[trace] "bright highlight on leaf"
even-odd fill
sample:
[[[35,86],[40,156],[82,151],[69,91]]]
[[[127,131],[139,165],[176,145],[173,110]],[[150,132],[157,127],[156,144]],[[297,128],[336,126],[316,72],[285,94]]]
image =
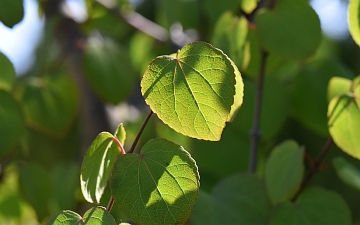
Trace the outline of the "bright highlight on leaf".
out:
[[[355,42],[360,46],[360,15],[359,17],[360,9],[360,0],[350,0],[348,11],[348,21],[350,33],[352,36]]]
[[[195,42],[187,45],[175,55],[157,57],[149,65],[141,82],[142,92],[145,100],[152,110],[165,123],[178,132],[191,137],[200,139],[216,141],[220,139],[222,131],[227,121],[229,120],[231,108],[234,103],[235,87],[236,83],[234,65],[230,59],[220,50],[204,42]],[[240,93],[243,89],[239,86]]]
[[[116,137],[120,142],[123,146],[125,139],[125,131],[122,124],[120,124],[115,134],[115,137],[111,134],[107,132],[100,133],[92,143],[85,155],[82,166],[80,179],[81,181],[81,189],[84,197],[88,202],[95,203],[99,203],[110,176],[111,173],[116,160],[121,151],[119,147],[113,140]]]
[[[122,155],[118,160],[113,171],[111,181],[111,191],[116,203],[119,207],[122,213],[138,224],[145,225],[155,225],[184,224],[189,216],[198,195],[199,181],[199,176],[195,162],[187,152],[182,147],[164,139],[158,138],[149,141],[142,149],[140,154],[130,154]]]
[[[82,217],[75,212],[69,210],[65,210],[58,213],[46,224],[48,225],[87,225],[85,224],[92,225],[117,225],[116,221],[115,220],[111,214],[103,207],[94,207],[85,212],[84,217]]]
[[[350,155],[356,158],[360,159],[360,137],[359,139],[360,125],[360,85],[357,84],[359,78],[355,78],[350,86],[350,90],[335,97],[331,100],[328,106],[328,124],[330,133],[335,143],[339,147],[345,152]]]

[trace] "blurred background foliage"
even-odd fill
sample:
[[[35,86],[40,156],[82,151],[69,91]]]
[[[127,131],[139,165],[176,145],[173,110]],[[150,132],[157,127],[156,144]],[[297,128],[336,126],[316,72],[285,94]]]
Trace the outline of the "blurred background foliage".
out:
[[[59,0],[38,0],[38,13],[43,22],[43,31],[33,59],[34,63],[27,71],[19,73],[5,54],[0,53],[0,224],[38,224],[46,222],[54,213],[64,209],[74,210],[81,215],[91,206],[82,198],[79,182],[79,172],[84,153],[98,133],[105,131],[113,132],[119,123],[124,123],[127,134],[125,149],[129,148],[149,110],[141,96],[139,82],[149,62],[157,56],[175,52],[185,44],[198,40],[207,41],[220,48],[232,58],[241,71],[245,84],[244,102],[234,121],[228,124],[219,142],[209,142],[190,139],[172,130],[154,116],[140,139],[139,148],[152,137],[163,137],[183,146],[196,160],[201,176],[201,190],[210,191],[215,184],[225,177],[248,169],[250,141],[249,136],[253,121],[256,81],[260,66],[260,47],[252,12],[257,4],[257,0],[96,0],[86,0],[81,12],[71,8],[71,1]],[[270,52],[266,73],[261,124],[262,132],[257,172],[261,177],[270,148],[285,139],[293,139],[303,146],[307,155],[313,158],[317,156],[329,135],[327,127],[327,85],[331,77],[338,76],[352,79],[360,73],[360,50],[349,35],[334,37],[323,34],[319,39],[320,45],[312,56],[302,60],[294,60]],[[338,192],[346,200],[353,212],[357,212],[360,198],[360,192],[345,185],[337,176],[330,161],[339,154],[360,168],[360,162],[345,154],[334,145],[324,160],[328,165],[311,182]],[[0,7],[0,18],[6,26],[16,28],[16,24],[24,18],[23,2],[18,0],[13,9]],[[100,203],[105,206],[111,196],[107,190]],[[123,218],[115,207],[112,212],[118,221]],[[11,12],[14,17],[5,22],[6,12]],[[360,221],[360,214],[353,213],[353,221]],[[276,1],[262,1],[272,5]],[[0,32],[0,42],[5,41]],[[307,166],[312,165],[309,159]]]

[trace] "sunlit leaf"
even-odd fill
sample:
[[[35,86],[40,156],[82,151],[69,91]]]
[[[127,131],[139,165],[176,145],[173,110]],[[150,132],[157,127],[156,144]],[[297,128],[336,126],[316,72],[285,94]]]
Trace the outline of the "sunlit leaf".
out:
[[[279,0],[276,5],[273,11],[265,10],[259,13],[256,17],[257,32],[260,42],[265,49],[282,57],[294,59],[303,59],[308,57],[314,53],[320,43],[321,37],[321,30],[319,18],[314,10],[310,6],[307,1]]]
[[[308,224],[325,225],[334,224],[351,225],[351,215],[350,210],[343,198],[335,192],[327,191],[317,187],[313,187],[305,190],[294,203],[286,202],[277,206],[273,211],[268,224],[272,225],[295,224]]]
[[[271,205],[266,192],[265,186],[259,178],[251,174],[237,174],[226,178],[218,183],[215,187],[211,195],[204,192],[200,192],[198,200],[195,205],[193,212],[189,220],[192,225],[201,225],[205,224],[209,225],[228,224],[256,224],[263,225],[267,224],[267,220],[270,213]]]
[[[356,158],[360,159],[360,140],[359,136],[360,130],[360,108],[357,104],[355,100],[356,96],[350,95],[342,95],[333,98],[330,102],[328,108],[328,124],[330,133],[334,141],[338,147],[348,154]]]
[[[348,13],[348,17],[349,29],[352,36],[352,37],[356,43],[360,46],[360,0],[350,0],[349,4]]]
[[[297,142],[290,140],[288,140],[275,147],[272,151],[267,161],[265,171],[265,181],[268,193],[271,200],[274,205],[291,199],[295,194],[300,187],[305,169],[304,167],[303,160],[304,149],[298,146]]]
[[[333,159],[333,164],[338,176],[343,182],[352,187],[356,189],[360,190],[360,170],[344,158],[340,156]]]
[[[7,91],[11,90],[12,86],[16,76],[15,75],[15,71],[13,66],[9,59],[3,54],[0,51],[0,66],[1,70],[0,75],[0,89],[3,89]]]
[[[120,152],[120,149],[114,141],[114,136],[107,132],[101,132],[92,143],[85,155],[82,166],[81,173],[81,188],[83,195],[87,201],[94,203],[99,203],[103,193],[111,174],[113,167],[118,156]],[[125,139],[125,131],[122,124],[120,124],[115,134],[115,135],[123,146]]]
[[[48,225],[117,225],[116,221],[115,220],[111,214],[103,207],[94,207],[85,212],[84,217],[82,217],[78,214],[75,212],[69,210],[65,210],[60,212],[53,216],[47,224]]]
[[[187,152],[182,147],[164,139],[159,138],[151,140],[144,146],[139,154],[130,154],[122,155],[118,160],[113,171],[111,181],[111,190],[117,204],[123,214],[138,224],[145,225],[150,224],[154,225],[167,224],[184,224],[189,216],[198,195],[199,181],[199,176],[195,162]]]
[[[125,99],[133,89],[135,82],[135,77],[129,57],[125,49],[122,48],[114,42],[108,39],[102,40],[93,38],[88,41],[84,54],[83,63],[86,77],[92,87],[101,98],[111,103],[116,104]]]
[[[186,46],[174,56],[160,56],[151,62],[141,82],[142,90],[141,90],[146,102],[162,121],[178,132],[191,137],[202,139],[215,141],[220,139],[222,131],[230,114],[231,107],[234,103],[235,87],[235,75],[233,65],[227,56],[219,50],[204,42],[194,42]]]
[[[24,13],[23,0],[1,0],[0,3],[0,22],[1,22],[6,26],[10,28],[11,28],[22,20],[24,16]]]
[[[19,140],[24,129],[24,117],[21,108],[20,104],[14,100],[12,96],[6,92],[0,89],[0,138],[0,159],[10,152],[11,150]]]
[[[332,78],[331,78],[328,85],[327,96],[328,101],[329,101],[333,98],[339,95],[342,95],[348,93],[350,90],[351,84],[351,80],[346,78],[340,77],[334,77]]]
[[[31,126],[39,130],[58,136],[64,135],[74,120],[78,109],[79,101],[77,88],[73,81],[64,74],[54,74],[41,78],[33,77],[29,79],[27,84],[23,88],[21,92],[21,100],[23,104],[26,117],[26,122]]]

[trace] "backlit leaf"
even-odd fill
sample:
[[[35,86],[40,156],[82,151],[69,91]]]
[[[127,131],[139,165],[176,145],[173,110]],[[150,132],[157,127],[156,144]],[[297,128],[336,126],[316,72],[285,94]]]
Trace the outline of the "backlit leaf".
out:
[[[328,85],[327,96],[328,101],[329,101],[336,96],[345,94],[349,92],[351,85],[351,80],[346,78],[340,77],[334,77],[332,78],[331,78]]]
[[[286,202],[277,206],[273,211],[268,224],[272,225],[295,224],[299,225],[302,224],[308,224],[325,225],[334,224],[351,225],[351,215],[350,210],[343,198],[335,192],[327,191],[317,187],[313,187],[305,190],[294,203]]]
[[[222,131],[229,117],[231,107],[234,103],[235,87],[236,82],[234,68],[230,59],[220,50],[213,47],[209,44],[202,42],[195,42],[187,45],[174,56],[160,56],[151,62],[141,82],[142,92],[146,102],[162,121],[178,132],[188,136],[200,139],[216,141],[220,139]]]
[[[130,154],[122,155],[118,160],[113,171],[111,181],[111,190],[116,203],[119,207],[122,213],[135,222],[140,225],[153,224],[151,225],[184,224],[189,216],[198,195],[199,181],[199,176],[195,162],[187,152],[182,147],[164,139],[159,138],[151,140],[143,146],[140,154]]]
[[[120,152],[120,150],[116,143],[113,142],[114,136],[107,132],[101,132],[92,143],[85,155],[82,166],[80,180],[81,178],[81,188],[83,195],[88,202],[95,203],[99,203],[103,193],[111,174],[113,167],[118,156]],[[124,144],[125,138],[125,131],[121,123],[115,134],[122,145]]]
[[[282,57],[294,59],[303,59],[308,57],[314,53],[320,43],[321,37],[321,31],[319,18],[315,12],[310,6],[307,1],[279,0],[276,5],[274,11],[265,10],[256,16],[256,21],[258,38],[265,49]]]
[[[352,36],[352,37],[356,43],[360,46],[360,0],[350,0],[348,11],[348,17],[349,29]]]
[[[298,146],[297,142],[290,140],[288,140],[275,147],[272,151],[267,161],[265,171],[265,181],[269,196],[271,200],[274,205],[291,199],[300,187],[302,181],[303,175],[305,169],[303,163],[303,159],[304,149]]]

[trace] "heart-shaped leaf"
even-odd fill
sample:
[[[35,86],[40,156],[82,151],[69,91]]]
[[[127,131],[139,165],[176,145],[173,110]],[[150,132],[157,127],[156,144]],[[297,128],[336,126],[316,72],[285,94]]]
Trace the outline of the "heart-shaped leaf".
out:
[[[114,198],[122,213],[135,222],[140,225],[152,224],[150,225],[184,224],[189,216],[198,195],[199,181],[199,176],[195,162],[187,152],[182,147],[164,139],[159,138],[151,140],[143,146],[140,154],[130,154],[122,155],[118,160],[113,171],[111,181],[111,190]]]
[[[93,225],[117,225],[116,221],[115,220],[111,214],[103,207],[94,207],[85,212],[84,217],[82,217],[78,214],[75,212],[69,210],[65,210],[60,212],[53,216],[49,222],[48,221],[47,225],[86,225],[84,224]]]
[[[12,96],[8,93],[0,89],[0,138],[0,159],[8,153],[15,145],[20,138],[21,135],[24,130],[24,117],[21,108],[20,104],[14,100]]]
[[[115,137],[111,134],[107,132],[101,132],[92,143],[85,155],[82,166],[80,179],[81,181],[81,189],[84,197],[88,202],[95,203],[99,203],[103,193],[111,174],[112,170],[120,151],[118,146],[114,142]],[[122,124],[120,124],[115,134],[116,137],[120,142],[123,146],[125,139],[125,131]]]
[[[14,67],[13,66],[9,59],[3,54],[0,51],[0,66],[1,70],[0,75],[0,89],[3,89],[7,91],[11,90],[12,86],[16,76],[15,73]]]
[[[356,85],[353,90],[349,90],[349,93],[335,97],[330,101],[328,108],[328,124],[330,133],[334,141],[343,151],[352,156],[356,158],[360,159],[360,141],[359,137],[360,129],[360,91],[360,85]]]
[[[197,225],[240,224],[256,224],[263,225],[267,224],[267,220],[271,209],[271,204],[267,196],[265,185],[256,175],[243,173],[230,176],[221,181],[215,186],[211,195],[200,191],[199,197],[194,207],[194,209],[190,218],[190,224]]]
[[[229,117],[231,107],[234,103],[235,87],[236,82],[235,77],[234,66],[227,56],[220,50],[215,48],[209,44],[202,42],[195,42],[187,45],[175,55],[157,57],[151,62],[141,81],[142,93],[147,103],[163,122],[167,124],[176,131],[188,136],[200,139],[216,141],[220,139],[222,131]]]
[[[355,42],[360,46],[360,19],[359,15],[360,11],[360,0],[351,0],[349,4],[348,13],[348,17],[349,29],[352,36]]]
[[[303,163],[303,159],[304,149],[298,146],[297,142],[290,140],[288,140],[275,147],[271,153],[268,159],[266,164],[265,175],[265,181],[270,199],[274,205],[291,199],[296,192],[300,187],[303,175],[305,169]]]
[[[320,43],[321,37],[321,30],[319,18],[314,10],[310,6],[307,1],[279,0],[276,5],[274,11],[265,10],[256,16],[257,32],[260,42],[267,50],[276,54],[282,57],[294,59],[303,59],[308,57],[314,53]]]
[[[320,188],[315,187],[305,190],[294,203],[286,202],[277,206],[272,212],[269,225],[297,224],[306,224],[327,225],[332,224],[351,225],[351,215],[350,210],[343,198],[334,192],[324,190]]]

